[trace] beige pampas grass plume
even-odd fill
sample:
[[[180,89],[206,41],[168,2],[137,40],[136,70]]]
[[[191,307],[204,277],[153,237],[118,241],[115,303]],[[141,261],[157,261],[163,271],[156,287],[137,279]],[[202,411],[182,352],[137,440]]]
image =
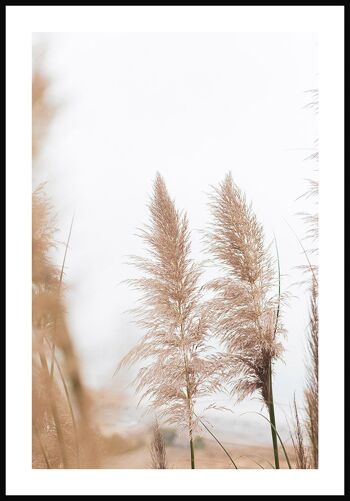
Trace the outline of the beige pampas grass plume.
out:
[[[308,184],[308,189],[301,197],[305,199],[312,199],[315,203],[315,208],[313,212],[301,213],[306,229],[305,240],[309,241],[309,250],[303,249],[309,265],[304,267],[309,276],[308,280],[310,297],[309,308],[309,322],[307,346],[308,350],[307,379],[304,395],[306,412],[305,428],[307,433],[309,450],[309,468],[318,469],[318,445],[319,411],[318,401],[319,397],[319,358],[318,354],[319,340],[319,328],[318,295],[319,285],[317,257],[318,253],[318,237],[319,233],[318,214],[318,201],[319,185],[317,177],[307,180]],[[311,92],[313,99],[309,104],[318,114],[318,90],[312,90]],[[318,148],[318,141],[316,141],[315,152],[308,158],[316,161],[317,166],[315,170],[317,176],[319,155]]]
[[[139,305],[133,312],[139,325],[144,331],[144,336],[123,360],[121,365],[129,365],[141,361],[145,363],[139,371],[136,379],[137,389],[143,399],[147,398],[163,420],[186,428],[189,439],[191,458],[191,468],[195,467],[193,436],[197,422],[194,412],[195,405],[198,398],[218,388],[219,383],[215,375],[215,367],[208,354],[207,341],[209,320],[208,313],[202,302],[202,292],[199,285],[200,269],[190,258],[190,239],[187,216],[177,210],[167,191],[165,183],[161,175],[157,174],[154,184],[153,194],[149,204],[150,222],[140,233],[148,257],[133,257],[132,262],[142,274],[139,278],[128,281],[140,294]]]
[[[318,415],[319,411],[318,401],[319,397],[319,373],[318,366],[319,362],[318,355],[318,348],[319,344],[318,337],[319,326],[318,311],[318,286],[316,278],[312,275],[311,279],[310,320],[308,342],[309,362],[307,376],[307,382],[305,392],[306,418],[306,430],[308,435],[310,450],[310,464],[312,468],[318,469],[318,423],[319,419]]]
[[[152,463],[152,468],[157,469],[167,469],[166,449],[164,440],[161,433],[158,422],[159,421],[155,421],[152,428],[152,440],[150,448],[150,451]]]
[[[306,387],[304,391],[305,419],[301,420],[297,408],[294,396],[294,432],[291,436],[296,456],[297,468],[303,469],[307,468],[318,469],[318,437],[319,407],[318,402],[319,398],[318,337],[318,300],[317,267],[313,267],[310,279],[311,283],[309,315],[310,320],[308,333],[307,344],[308,357]],[[307,443],[304,438],[307,438]]]
[[[52,215],[52,209],[43,188],[39,187],[33,194],[32,241],[32,311],[33,347],[33,466],[40,464],[36,457],[40,449],[43,457],[47,456],[46,467],[48,463],[50,468],[67,468],[78,467],[89,462],[88,457],[91,445],[84,435],[88,435],[88,406],[84,387],[80,376],[79,365],[65,319],[64,298],[60,270],[51,263],[50,249],[55,246],[54,235],[55,230]],[[81,447],[82,440],[88,446]]]
[[[275,294],[280,284],[274,268],[272,259],[265,245],[263,230],[244,195],[234,183],[229,173],[210,197],[210,206],[213,218],[208,235],[208,245],[215,262],[220,265],[223,271],[223,276],[212,281],[207,285],[214,293],[214,298],[211,304],[211,314],[215,322],[215,332],[226,348],[226,353],[221,356],[221,368],[232,388],[232,392],[239,401],[254,393],[258,393],[268,409],[270,418],[276,468],[279,468],[279,464],[272,387],[272,375],[273,363],[281,356],[282,348],[280,337],[282,331],[280,311],[281,294]]]
[[[319,358],[318,354],[319,346],[319,324],[318,301],[318,265],[313,263],[310,267],[310,301],[309,314],[310,320],[309,324],[308,345],[309,359],[307,381],[305,392],[306,417],[306,428],[309,440],[310,452],[310,464],[311,468],[318,469],[318,451],[319,417],[319,408],[318,404],[319,396]],[[318,214],[318,198],[319,188],[318,179],[308,179],[309,188],[305,195],[306,197],[315,200],[316,206],[315,212],[304,215],[304,221],[307,227],[306,237],[310,240],[311,244],[310,254],[314,255],[318,255],[318,237],[319,233]],[[314,97],[312,104],[318,114],[318,91],[314,90],[312,93]],[[318,147],[316,147],[316,151],[312,157],[318,164],[319,156]]]
[[[296,464],[297,469],[306,469],[308,466],[308,454],[307,449],[304,442],[304,432],[302,422],[300,418],[296,400],[295,396],[294,394],[293,407],[294,429],[290,434],[295,454],[295,458]]]

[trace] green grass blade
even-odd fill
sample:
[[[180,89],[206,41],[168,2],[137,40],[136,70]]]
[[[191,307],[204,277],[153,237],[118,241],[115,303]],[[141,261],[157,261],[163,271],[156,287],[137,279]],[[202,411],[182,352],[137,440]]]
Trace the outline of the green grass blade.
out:
[[[195,414],[195,415],[203,426],[214,439],[223,450],[228,457],[232,463],[235,469],[239,469],[238,468],[231,456],[226,449],[222,444],[211,431],[199,417]]]
[[[273,427],[279,440],[283,450],[289,469],[292,469],[292,467],[288,456],[284,445],[279,433],[278,432],[276,428],[267,417],[260,413],[255,411],[249,411],[242,414],[240,415],[250,414],[252,413],[257,414],[262,417],[269,423],[270,423],[270,426]]]

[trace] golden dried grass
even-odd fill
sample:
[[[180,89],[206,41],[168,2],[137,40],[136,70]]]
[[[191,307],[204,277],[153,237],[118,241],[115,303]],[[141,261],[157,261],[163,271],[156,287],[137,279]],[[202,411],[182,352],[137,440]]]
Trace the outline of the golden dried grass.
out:
[[[149,204],[150,216],[150,223],[139,232],[149,256],[145,258],[132,256],[131,261],[143,275],[127,282],[140,293],[139,306],[133,312],[137,323],[145,332],[144,336],[122,361],[121,365],[129,365],[139,361],[148,361],[139,371],[136,380],[136,388],[142,399],[147,397],[162,419],[169,423],[173,423],[187,428],[190,442],[192,469],[194,465],[193,433],[198,422],[193,411],[198,398],[220,388],[220,383],[217,377],[215,364],[209,355],[207,343],[209,331],[209,316],[205,305],[202,300],[202,290],[199,284],[200,269],[190,258],[190,239],[187,216],[177,210],[167,191],[163,178],[157,173],[154,185],[153,195]]]

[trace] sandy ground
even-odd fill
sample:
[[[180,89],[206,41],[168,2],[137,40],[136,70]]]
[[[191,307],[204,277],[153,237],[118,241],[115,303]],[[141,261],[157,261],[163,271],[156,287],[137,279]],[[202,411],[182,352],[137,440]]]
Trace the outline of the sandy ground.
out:
[[[273,455],[270,447],[262,445],[253,446],[236,446],[232,444],[223,444],[230,454],[239,468],[249,469],[272,468],[271,463],[273,463]],[[203,448],[200,448],[195,451],[196,469],[234,469],[234,467],[225,453],[214,441],[206,440]],[[149,449],[147,445],[142,445],[132,450],[110,458],[106,462],[103,467],[113,469],[146,469],[151,468],[151,463]],[[188,469],[190,465],[189,449],[178,446],[167,446],[167,456],[168,468],[173,469]],[[280,468],[287,468],[288,466],[281,450],[280,453]],[[293,452],[291,448],[287,448],[287,453],[293,465]]]

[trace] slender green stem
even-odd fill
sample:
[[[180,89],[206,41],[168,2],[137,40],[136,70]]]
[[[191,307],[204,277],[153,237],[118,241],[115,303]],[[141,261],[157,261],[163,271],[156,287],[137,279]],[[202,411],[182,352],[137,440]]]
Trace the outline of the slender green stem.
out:
[[[280,313],[281,293],[281,274],[280,263],[278,247],[277,242],[275,235],[274,234],[274,239],[276,250],[277,259],[278,273],[278,298],[276,316],[274,330],[274,339],[275,337],[277,332]]]
[[[188,363],[186,351],[183,345],[184,337],[184,329],[183,320],[181,320],[180,329],[182,344],[182,352],[184,364],[185,377],[186,383],[186,395],[188,411],[188,419],[189,439],[190,449],[191,465],[191,469],[195,469],[195,458],[194,453],[193,434],[192,430],[193,420],[193,414],[194,414],[192,398],[191,387],[188,370]],[[178,301],[178,307],[180,316],[182,319],[182,306],[181,301]]]
[[[271,431],[274,454],[275,466],[276,470],[280,468],[279,463],[278,444],[277,441],[275,415],[273,395],[272,378],[272,361],[270,360],[268,372],[268,403],[267,401],[271,427]],[[281,290],[281,276],[279,255],[277,241],[277,240],[274,234],[274,239],[275,243],[277,259],[278,269],[278,298],[276,316],[273,337],[275,339],[278,327],[279,318],[280,314]]]
[[[191,469],[195,469],[195,463],[194,448],[192,432],[192,430],[191,429],[189,434],[190,438],[190,444],[191,462]]]
[[[270,362],[269,373],[269,396],[268,407],[271,427],[271,431],[273,447],[274,452],[275,468],[278,469],[280,468],[279,463],[278,445],[277,441],[275,416],[273,396],[272,381],[272,375],[271,364]]]

